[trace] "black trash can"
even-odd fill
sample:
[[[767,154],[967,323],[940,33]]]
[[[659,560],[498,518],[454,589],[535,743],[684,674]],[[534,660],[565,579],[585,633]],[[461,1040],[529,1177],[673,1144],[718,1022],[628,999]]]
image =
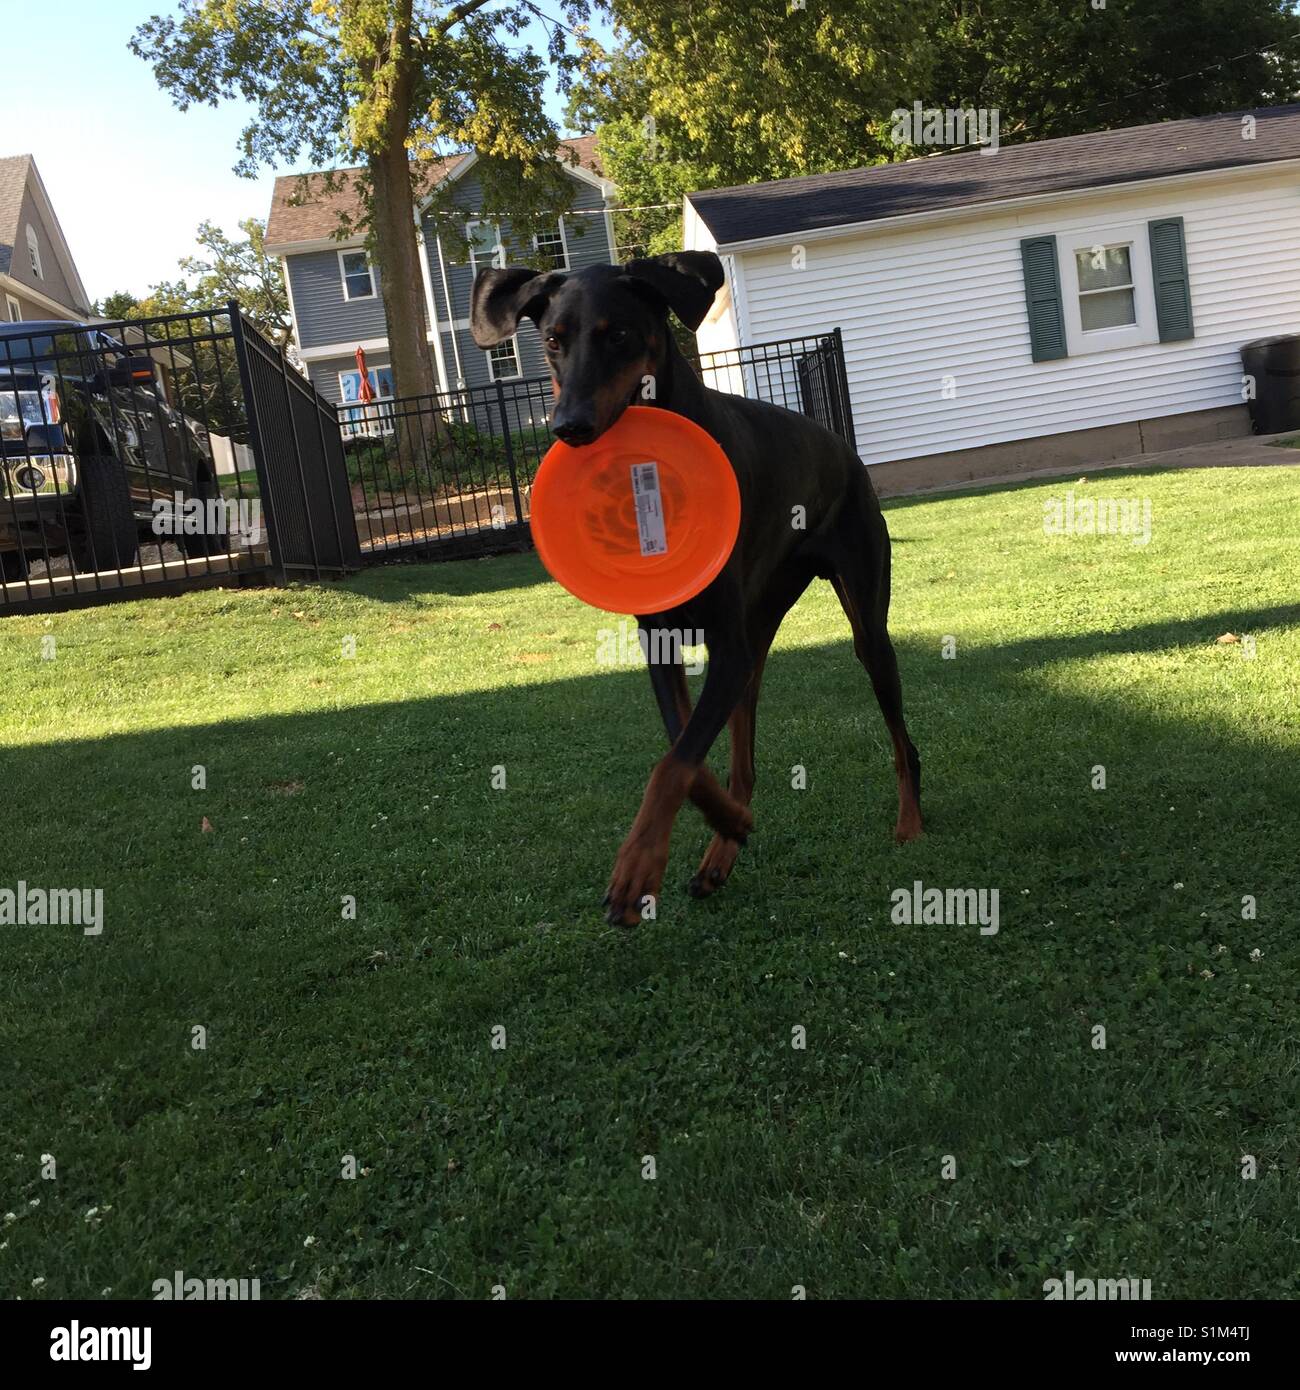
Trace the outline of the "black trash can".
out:
[[[1253,341],[1242,346],[1241,357],[1245,374],[1255,380],[1253,398],[1248,401],[1253,431],[1258,434],[1271,434],[1300,428],[1300,335],[1283,335]]]

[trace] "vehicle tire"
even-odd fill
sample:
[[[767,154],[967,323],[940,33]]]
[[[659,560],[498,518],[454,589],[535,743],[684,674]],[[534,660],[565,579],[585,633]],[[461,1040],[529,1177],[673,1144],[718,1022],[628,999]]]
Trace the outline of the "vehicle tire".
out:
[[[228,518],[223,516],[219,530],[195,535],[185,534],[177,537],[177,542],[187,558],[195,559],[209,556],[229,553],[231,546]],[[215,481],[204,468],[196,479],[194,487],[190,495],[204,503],[221,497],[220,490]]]
[[[138,534],[127,477],[121,462],[111,455],[83,455],[78,461],[81,533],[73,547],[73,558],[77,569],[82,572],[129,567],[136,563],[138,555]]]
[[[28,567],[25,555],[22,549],[0,552],[0,582],[6,583],[21,582],[28,577]]]

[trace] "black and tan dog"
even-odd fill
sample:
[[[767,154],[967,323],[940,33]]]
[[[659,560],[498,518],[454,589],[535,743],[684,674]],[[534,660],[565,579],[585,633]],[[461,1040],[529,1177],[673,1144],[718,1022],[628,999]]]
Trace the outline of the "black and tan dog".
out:
[[[716,831],[689,889],[704,897],[723,885],[752,826],[755,714],[764,662],[780,622],[814,577],[830,580],[851,623],[856,653],[870,678],[893,742],[899,804],[895,836],[901,843],[920,835],[920,760],[905,727],[897,662],[886,628],[890,593],[890,541],[868,471],[844,440],[803,415],[766,403],[705,388],[676,346],[666,318],[670,309],[691,329],[698,328],[725,279],[721,263],[713,253],[686,252],[566,273],[513,268],[480,271],[472,292],[471,332],[479,347],[489,348],[514,334],[522,317],[534,321],[543,339],[555,391],[551,430],[574,447],[594,442],[632,404],[650,404],[688,417],[718,441],[736,471],[742,504],[741,532],[729,560],[715,581],[687,604],[668,613],[636,615],[644,633],[702,631],[708,654],[707,676],[693,710],[681,661],[650,664],[651,683],[672,745],[650,776],[639,812],[617,856],[605,901],[610,922],[637,923],[646,895],[658,896],[666,866],[671,827],[684,800],[693,801]],[[704,762],[710,748],[728,721],[731,735],[730,779],[725,790]]]

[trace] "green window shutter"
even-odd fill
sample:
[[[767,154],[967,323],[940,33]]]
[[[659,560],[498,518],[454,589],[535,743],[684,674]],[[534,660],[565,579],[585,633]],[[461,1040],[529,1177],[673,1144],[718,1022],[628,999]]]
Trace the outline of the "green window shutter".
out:
[[[1020,242],[1026,303],[1031,338],[1032,360],[1038,362],[1060,359],[1068,356],[1062,306],[1055,236],[1046,236],[1025,239]]]
[[[1191,339],[1194,335],[1192,310],[1186,258],[1183,218],[1179,217],[1152,221],[1148,225],[1154,290],[1160,341],[1167,342]]]

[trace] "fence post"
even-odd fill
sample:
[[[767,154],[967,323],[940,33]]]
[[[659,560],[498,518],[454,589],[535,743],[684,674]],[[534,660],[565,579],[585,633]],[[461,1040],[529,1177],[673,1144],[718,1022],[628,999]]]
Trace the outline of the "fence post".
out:
[[[842,331],[837,325],[833,330],[836,356],[836,374],[847,441],[856,454],[857,446],[852,407],[849,394]]]
[[[511,488],[517,524],[522,526],[524,522],[521,497],[519,491],[511,428],[507,413],[504,389],[500,380],[495,383],[498,405],[500,410],[506,459],[510,475]]]
[[[227,301],[227,307],[245,405],[250,445],[252,449],[266,523],[268,544],[272,566],[283,577],[285,573],[276,523],[271,475],[266,461],[265,446],[259,422],[252,374],[243,329],[242,313],[237,300]]]
[[[287,359],[282,349],[276,352],[276,362],[279,372],[287,421],[289,425],[299,486],[299,493],[304,521],[310,544],[313,572],[318,582],[322,577],[315,532],[315,519],[312,513],[312,499],[307,486],[303,466],[302,449],[290,389]]]

